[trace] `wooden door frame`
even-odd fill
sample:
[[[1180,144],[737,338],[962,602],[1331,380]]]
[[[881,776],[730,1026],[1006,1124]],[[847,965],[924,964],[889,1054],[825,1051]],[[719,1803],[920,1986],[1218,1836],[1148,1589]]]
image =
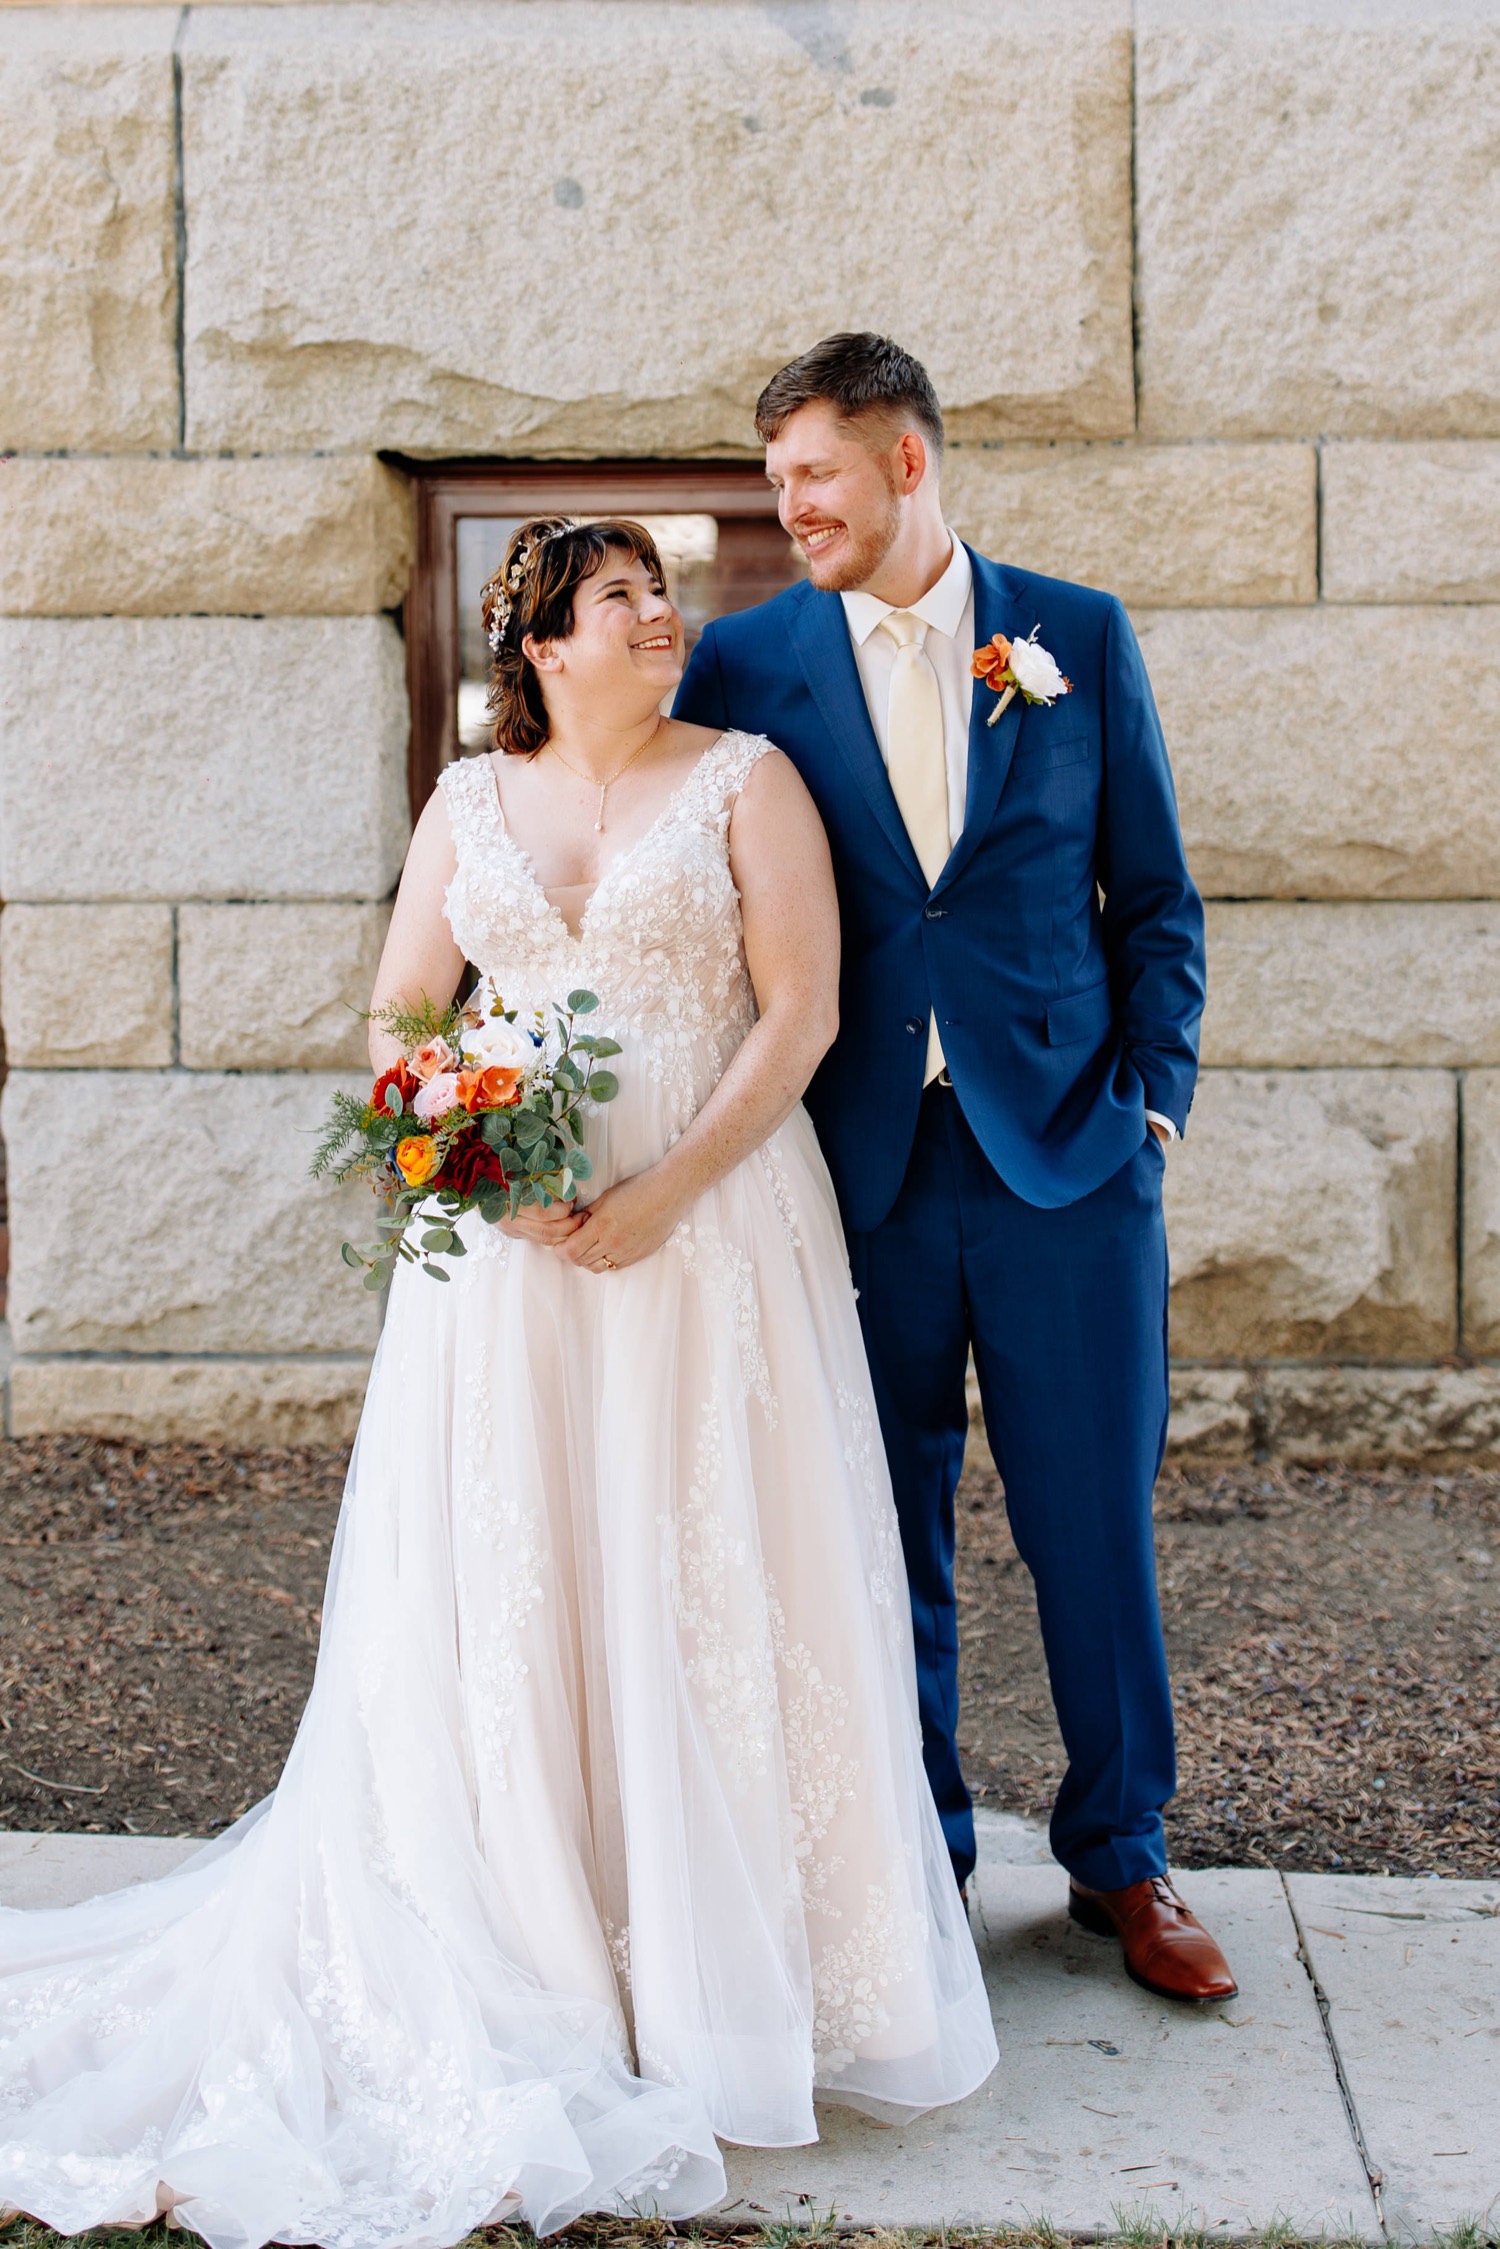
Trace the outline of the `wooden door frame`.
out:
[[[413,822],[418,817],[442,766],[458,755],[457,710],[459,651],[456,528],[460,516],[509,516],[540,512],[631,515],[688,512],[735,518],[775,519],[778,500],[759,462],[670,463],[634,461],[523,463],[469,459],[431,463],[392,457],[389,463],[414,481],[416,507],[416,540],[413,572],[404,612],[410,718],[408,785]]]

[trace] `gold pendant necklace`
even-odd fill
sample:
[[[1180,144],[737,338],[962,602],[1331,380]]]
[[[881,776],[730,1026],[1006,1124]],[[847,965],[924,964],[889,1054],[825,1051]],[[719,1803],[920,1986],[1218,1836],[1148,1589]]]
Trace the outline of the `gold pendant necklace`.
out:
[[[581,771],[562,755],[550,738],[545,746],[569,772],[589,785],[598,787],[599,795],[594,832],[600,834],[605,833],[605,809],[607,792],[625,774],[656,738],[661,726],[659,720],[657,727],[615,773],[602,782],[596,782],[593,776]]]

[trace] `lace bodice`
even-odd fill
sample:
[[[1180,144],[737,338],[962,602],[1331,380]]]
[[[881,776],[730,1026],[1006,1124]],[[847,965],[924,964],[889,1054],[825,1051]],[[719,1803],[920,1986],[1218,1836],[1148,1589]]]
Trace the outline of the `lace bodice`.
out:
[[[646,832],[610,864],[588,903],[576,937],[542,888],[530,857],[511,835],[503,817],[489,760],[477,757],[452,764],[441,774],[458,861],[444,904],[450,926],[467,959],[496,982],[508,1005],[524,1012],[559,1001],[580,985],[594,991],[601,1002],[599,1025],[623,1046],[622,1085],[639,1069],[665,1091],[679,1127],[696,1111],[756,1019],[754,998],[745,958],[740,907],[729,864],[728,831],[735,800],[755,763],[773,746],[764,739],[729,730],[713,743]]]

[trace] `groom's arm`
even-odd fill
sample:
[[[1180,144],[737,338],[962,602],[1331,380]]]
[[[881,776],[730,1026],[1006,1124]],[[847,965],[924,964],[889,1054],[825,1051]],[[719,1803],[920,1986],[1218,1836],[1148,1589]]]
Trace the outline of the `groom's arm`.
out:
[[[691,656],[673,702],[672,715],[677,720],[723,729],[730,723],[713,624],[709,623],[705,628]]]
[[[1199,1027],[1205,996],[1204,918],[1201,900],[1187,868],[1165,742],[1138,643],[1121,604],[1112,602],[1106,630],[1103,670],[1104,788],[1098,876],[1104,895],[1103,926],[1116,1008],[1123,1025],[1125,1047],[1143,1082],[1146,1106],[1184,1131],[1197,1075]]]

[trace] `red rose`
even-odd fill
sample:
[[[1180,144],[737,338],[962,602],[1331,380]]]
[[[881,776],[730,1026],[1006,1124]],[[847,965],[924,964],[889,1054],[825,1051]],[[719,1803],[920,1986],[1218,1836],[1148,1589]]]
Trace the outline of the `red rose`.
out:
[[[403,1059],[382,1073],[375,1080],[370,1099],[370,1108],[376,1112],[386,1110],[386,1095],[388,1087],[395,1085],[401,1096],[404,1110],[408,1110],[420,1089],[420,1082]]]
[[[505,1184],[505,1174],[498,1153],[485,1142],[477,1131],[466,1131],[451,1143],[434,1184],[436,1188],[447,1189],[466,1197],[472,1194],[479,1183],[489,1180]]]

